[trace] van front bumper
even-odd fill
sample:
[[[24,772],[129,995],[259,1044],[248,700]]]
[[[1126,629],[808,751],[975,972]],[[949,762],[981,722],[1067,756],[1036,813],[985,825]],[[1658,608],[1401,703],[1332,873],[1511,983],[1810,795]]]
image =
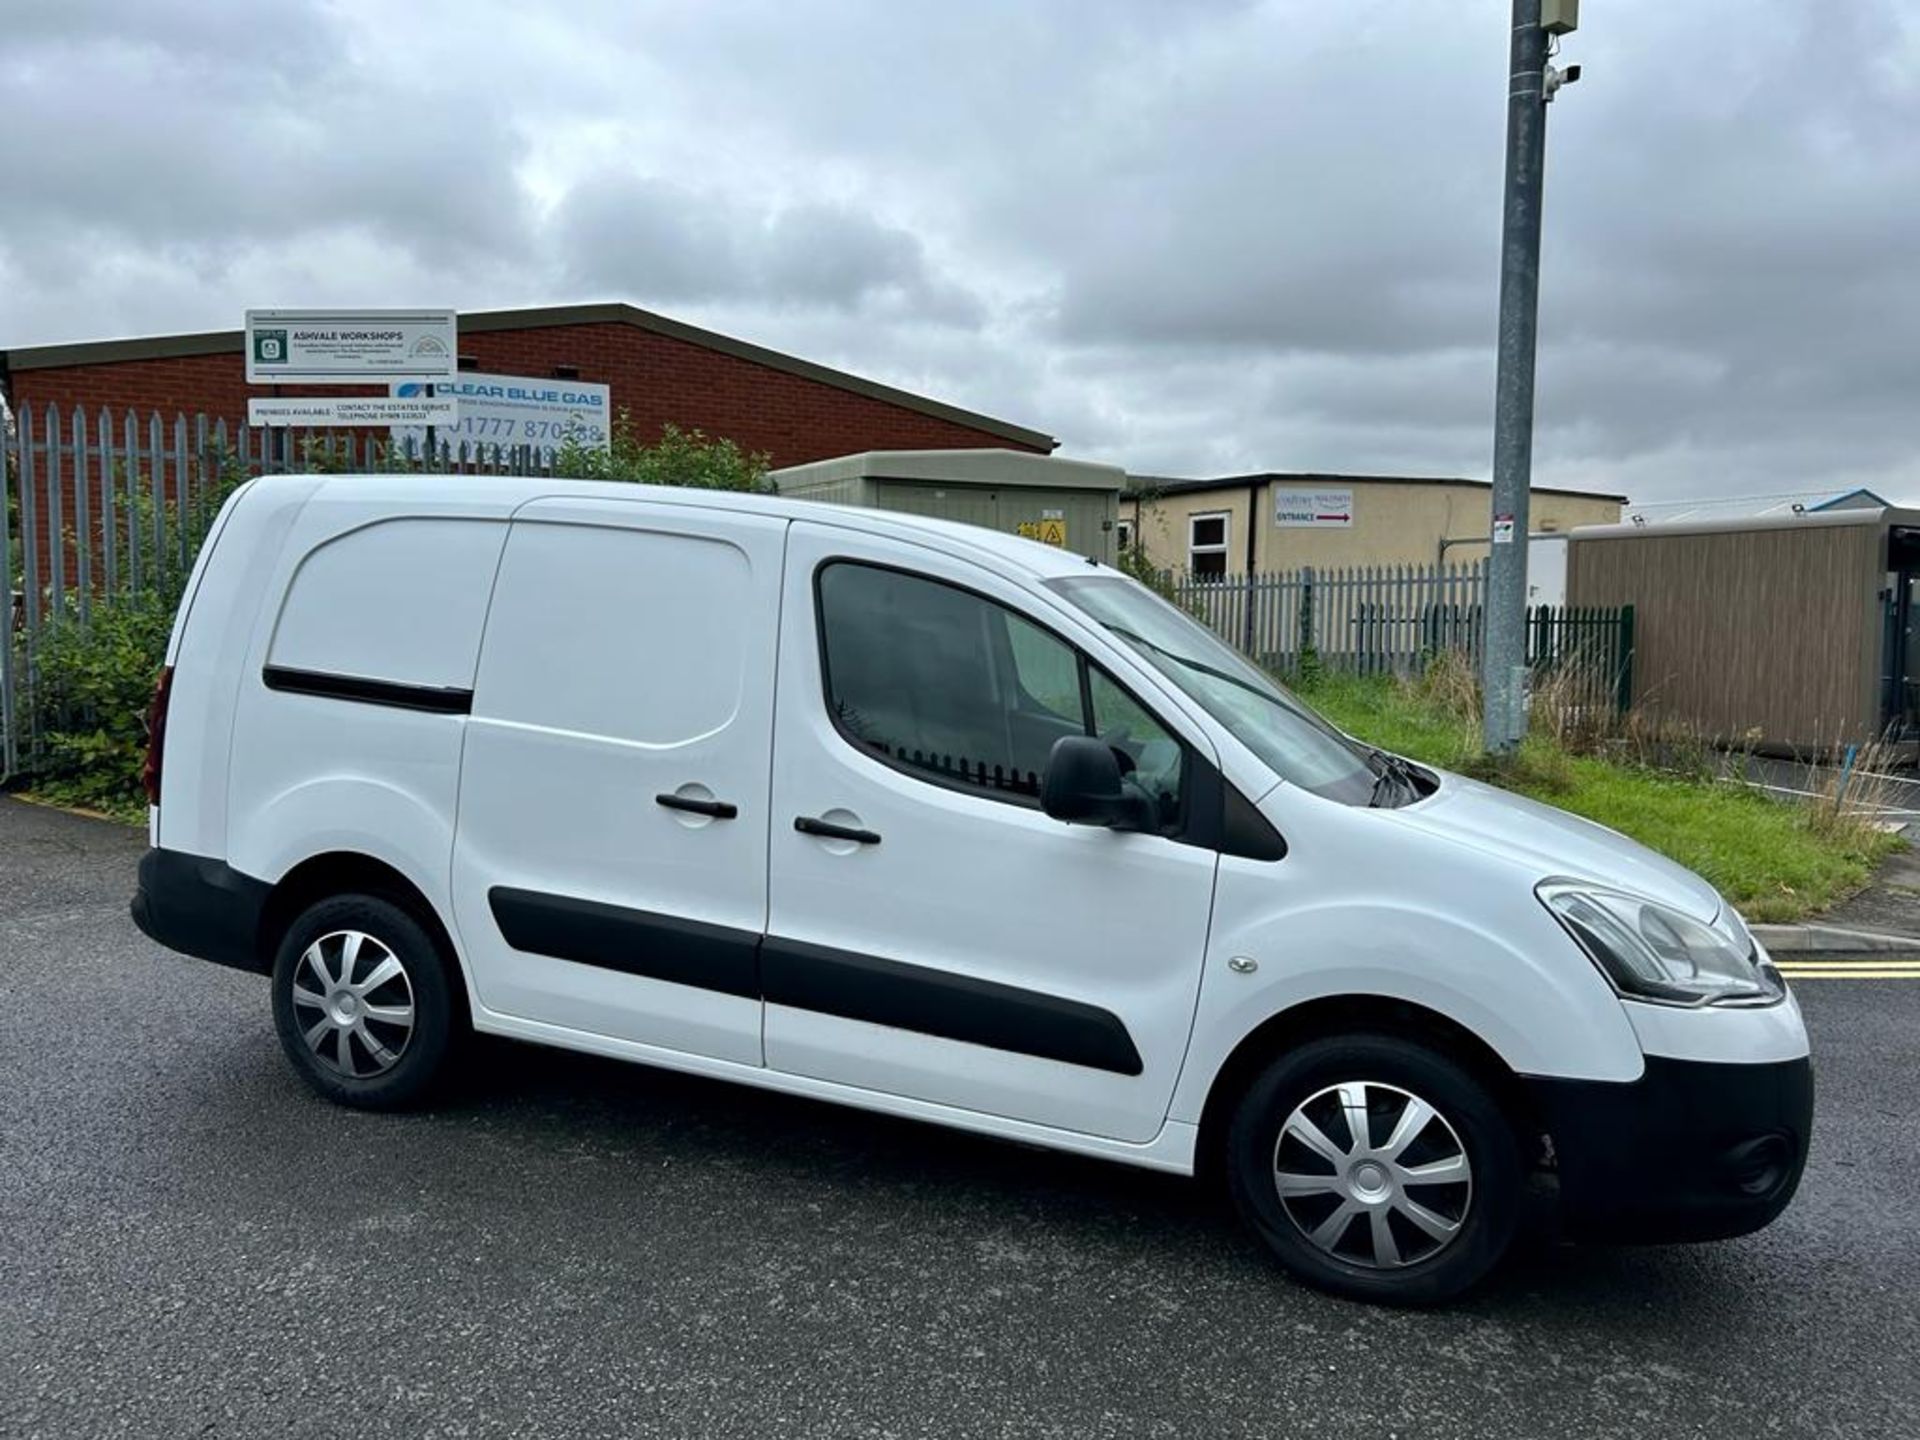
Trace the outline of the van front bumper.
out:
[[[1706,1062],[1647,1056],[1642,1078],[1626,1084],[1532,1077],[1527,1083],[1556,1157],[1564,1227],[1571,1238],[1639,1242],[1714,1240],[1750,1233],[1772,1222],[1793,1198],[1804,1167],[1812,1123],[1813,1077],[1809,1058],[1756,1064]]]
[[[215,859],[157,848],[148,850],[139,864],[137,887],[129,909],[140,931],[160,944],[188,956],[262,974],[269,972],[272,958],[259,952],[260,922],[272,887]]]

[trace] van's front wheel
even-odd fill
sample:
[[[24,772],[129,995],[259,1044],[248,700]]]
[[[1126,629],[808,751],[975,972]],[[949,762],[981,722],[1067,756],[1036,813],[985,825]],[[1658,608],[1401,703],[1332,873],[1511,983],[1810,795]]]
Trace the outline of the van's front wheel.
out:
[[[1453,1059],[1413,1042],[1385,1035],[1355,1034],[1311,1042],[1278,1058],[1250,1085],[1235,1114],[1228,1136],[1228,1179],[1238,1210],[1290,1271],[1317,1286],[1356,1298],[1401,1303],[1430,1303],[1456,1296],[1484,1277],[1506,1250],[1516,1226],[1523,1175],[1519,1148],[1511,1125],[1484,1086]]]
[[[319,902],[301,914],[287,930],[276,955],[271,985],[275,1023],[284,1049],[295,1070],[317,1092],[337,1102],[367,1109],[395,1109],[416,1102],[440,1073],[454,1035],[455,1018],[448,978],[432,939],[412,915],[386,899],[368,895],[341,895]]]

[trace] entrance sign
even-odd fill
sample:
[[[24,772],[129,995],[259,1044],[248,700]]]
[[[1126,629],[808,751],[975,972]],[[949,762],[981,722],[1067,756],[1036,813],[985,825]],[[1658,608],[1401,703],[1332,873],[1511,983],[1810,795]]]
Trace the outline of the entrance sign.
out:
[[[247,310],[245,330],[246,381],[251,384],[295,383],[344,384],[403,378],[437,380],[457,372],[456,314],[451,310]]]
[[[609,385],[569,380],[555,380],[465,371],[431,385],[437,397],[453,397],[459,404],[459,423],[450,427],[436,421],[435,443],[458,447],[529,446],[540,452],[552,452],[570,438],[583,447],[605,451],[610,448],[611,406]],[[389,387],[393,396],[404,398],[424,395],[428,384],[416,381],[395,381]],[[410,429],[395,428],[393,439],[402,442],[425,443],[422,422],[413,422]]]
[[[459,417],[458,402],[452,398],[422,396],[416,398],[364,397],[253,398],[248,400],[248,422],[250,426],[378,427],[407,425],[444,427],[455,424]]]
[[[1352,528],[1354,492],[1350,489],[1334,490],[1276,490],[1275,495],[1275,524],[1282,528]]]

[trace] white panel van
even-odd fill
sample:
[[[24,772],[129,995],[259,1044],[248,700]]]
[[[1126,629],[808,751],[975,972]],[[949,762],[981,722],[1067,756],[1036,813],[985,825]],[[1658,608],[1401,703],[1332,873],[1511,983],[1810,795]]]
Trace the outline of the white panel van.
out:
[[[1296,1275],[1345,1294],[1410,1302],[1450,1297],[1485,1274],[1508,1245],[1529,1174],[1551,1172],[1571,1235],[1706,1240],[1767,1225],[1795,1193],[1808,1145],[1812,1095],[1807,1040],[1794,999],[1735,911],[1694,875],[1601,827],[1357,743],[1145,587],[1061,550],[957,524],[755,496],[511,478],[295,476],[254,480],[227,503],[183,601],[155,705],[151,837],[132,911],[145,932],[177,951],[271,976],[272,1013],[290,1063],[323,1096],[372,1109],[415,1103],[474,1030],[680,1069],[1173,1172],[1217,1167],[1249,1225]]]

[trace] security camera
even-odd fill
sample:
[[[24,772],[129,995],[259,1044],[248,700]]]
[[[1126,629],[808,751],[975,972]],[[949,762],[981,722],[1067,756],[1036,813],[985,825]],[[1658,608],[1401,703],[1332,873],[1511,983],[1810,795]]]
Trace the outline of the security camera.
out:
[[[1544,100],[1550,102],[1563,84],[1575,83],[1581,78],[1582,66],[1578,64],[1572,64],[1562,68],[1550,65],[1546,68],[1544,76],[1543,95]]]

